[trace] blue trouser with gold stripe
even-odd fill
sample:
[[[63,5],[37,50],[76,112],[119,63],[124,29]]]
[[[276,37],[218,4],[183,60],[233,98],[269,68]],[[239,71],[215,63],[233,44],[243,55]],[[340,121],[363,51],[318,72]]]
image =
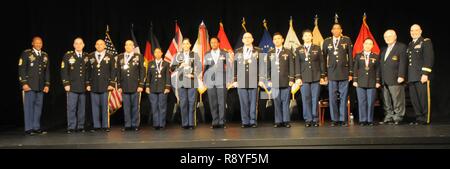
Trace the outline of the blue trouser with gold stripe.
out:
[[[305,122],[318,122],[318,115],[317,111],[319,94],[320,94],[320,87],[319,82],[306,83],[306,82],[302,84],[301,89],[302,102],[303,110],[303,115]]]
[[[97,129],[101,127],[102,128],[108,128],[109,126],[108,113],[108,92],[100,93],[91,92],[91,96],[92,112],[94,127],[95,128]]]
[[[149,100],[151,105],[151,109],[153,117],[153,126],[156,127],[165,127],[166,121],[167,101],[167,94],[161,93],[150,93],[149,96],[150,99]]]
[[[274,111],[275,119],[275,123],[286,123],[290,122],[289,102],[290,88],[288,87],[284,87],[286,88],[275,88],[271,91],[273,91],[272,95],[274,96],[273,101],[274,99],[274,107],[275,113]]]
[[[257,123],[256,110],[256,104],[257,100],[256,99],[257,93],[257,89],[255,88],[251,88],[247,89],[245,88],[238,88],[238,92],[240,104],[241,114],[242,124],[245,125],[252,125]]]
[[[358,100],[359,116],[359,122],[373,122],[374,110],[374,105],[376,97],[376,88],[363,88],[357,87],[359,88],[356,88]]]
[[[196,94],[197,92],[195,88],[179,88],[178,91],[179,96],[180,100],[180,108],[181,112],[182,126],[185,127],[190,126],[194,126],[195,124],[194,120],[195,100]]]
[[[40,130],[40,120],[42,112],[43,98],[43,92],[39,91],[28,91],[23,93],[24,95],[23,97],[24,115],[25,131],[34,130]]]
[[[123,93],[122,97],[123,99],[124,119],[126,128],[133,127],[139,127],[140,120],[139,105],[139,100],[140,94],[137,92],[133,93]]]
[[[73,129],[71,130],[78,129],[84,129],[85,117],[85,101],[86,101],[85,97],[85,93],[84,93],[67,92],[67,115],[68,129]]]
[[[338,122],[336,121],[345,122],[346,120],[348,107],[347,106],[348,86],[349,82],[348,80],[332,81],[330,80],[328,85],[329,89],[329,101],[331,118],[333,122]],[[339,97],[340,101],[339,108],[339,114],[338,116],[337,92],[339,92]]]

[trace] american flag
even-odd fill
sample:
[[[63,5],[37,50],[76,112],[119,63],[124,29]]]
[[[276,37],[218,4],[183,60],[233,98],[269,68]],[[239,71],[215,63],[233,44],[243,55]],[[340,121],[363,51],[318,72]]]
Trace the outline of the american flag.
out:
[[[122,104],[122,96],[120,92],[118,92],[117,87],[117,83],[113,91],[110,92],[110,95],[108,101],[108,105],[110,109],[113,113],[114,112],[120,108],[121,108]],[[117,54],[118,54],[113,44],[109,34],[109,26],[107,26],[105,38],[106,50],[106,52],[113,55],[116,60],[115,64],[116,62],[117,64]]]

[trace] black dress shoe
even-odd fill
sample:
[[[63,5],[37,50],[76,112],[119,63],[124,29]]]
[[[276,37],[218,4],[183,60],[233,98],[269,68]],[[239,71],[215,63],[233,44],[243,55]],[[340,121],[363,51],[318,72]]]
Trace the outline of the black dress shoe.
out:
[[[25,134],[28,135],[33,135],[37,134],[32,131],[34,130],[29,130],[25,131]]]
[[[318,122],[314,122],[313,126],[315,127],[319,127],[320,126]]]
[[[366,124],[366,122],[360,122],[359,125],[361,126],[365,126]]]
[[[398,121],[396,121],[395,120],[394,125],[399,125],[401,123]]]
[[[221,128],[226,129],[227,127],[227,126],[223,124],[222,126],[221,124]]]
[[[126,127],[121,129],[122,132],[129,131],[133,128],[130,127]]]
[[[257,128],[257,124],[252,124],[251,127],[253,128]]]
[[[92,133],[94,133],[100,131],[100,128],[94,128],[89,131]]]
[[[369,126],[374,126],[376,124],[373,122],[372,122],[365,123]]]
[[[347,127],[349,125],[345,122],[340,122],[340,126]]]
[[[292,126],[288,123],[286,123],[285,122],[284,127],[289,128]]]
[[[72,129],[69,129],[65,132],[68,134],[70,134],[74,132],[76,130]]]
[[[47,132],[39,129],[40,130],[35,130],[32,132],[38,134],[43,135],[47,134]]]
[[[414,121],[409,124],[410,125],[418,125],[418,122]]]
[[[331,123],[331,127],[334,127],[338,125],[338,122],[332,121]]]
[[[305,127],[311,127],[311,122],[306,122],[305,125]]]
[[[133,130],[135,131],[139,131],[141,129],[138,127],[134,127]]]
[[[110,128],[104,128],[105,133],[106,132],[110,132]]]
[[[192,130],[196,128],[193,126],[189,126],[188,130],[189,129]]]
[[[85,130],[83,129],[77,129],[76,132],[86,133],[85,132]]]
[[[275,123],[273,127],[276,128],[278,128],[282,126],[280,123]]]

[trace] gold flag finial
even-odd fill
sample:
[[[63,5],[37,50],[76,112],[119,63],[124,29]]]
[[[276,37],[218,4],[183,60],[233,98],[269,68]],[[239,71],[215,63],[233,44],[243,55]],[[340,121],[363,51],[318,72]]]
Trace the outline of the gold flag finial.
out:
[[[246,23],[244,16],[242,19],[242,24],[241,24],[243,29],[244,29],[245,32],[247,32],[245,25]]]
[[[339,23],[338,19],[339,17],[337,13],[335,13],[334,21],[335,23]]]
[[[318,19],[319,19],[317,14],[316,14],[314,19],[314,23],[316,27],[318,24]]]
[[[265,18],[263,21],[263,25],[266,30],[268,30],[267,21]]]
[[[290,21],[289,22],[290,26],[293,26],[293,20],[291,15],[290,17]]]

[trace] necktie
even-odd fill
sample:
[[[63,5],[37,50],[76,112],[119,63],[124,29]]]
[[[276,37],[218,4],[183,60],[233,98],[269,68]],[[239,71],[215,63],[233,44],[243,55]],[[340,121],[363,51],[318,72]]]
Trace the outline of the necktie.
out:
[[[338,39],[335,39],[334,46],[336,47],[338,44]]]
[[[384,59],[386,61],[388,56],[389,56],[390,53],[392,49],[392,46],[388,46],[388,49],[387,47],[386,53]]]
[[[369,54],[365,54],[365,64],[367,68],[369,65]]]
[[[281,49],[277,49],[276,54],[276,56],[279,56],[280,50]]]

